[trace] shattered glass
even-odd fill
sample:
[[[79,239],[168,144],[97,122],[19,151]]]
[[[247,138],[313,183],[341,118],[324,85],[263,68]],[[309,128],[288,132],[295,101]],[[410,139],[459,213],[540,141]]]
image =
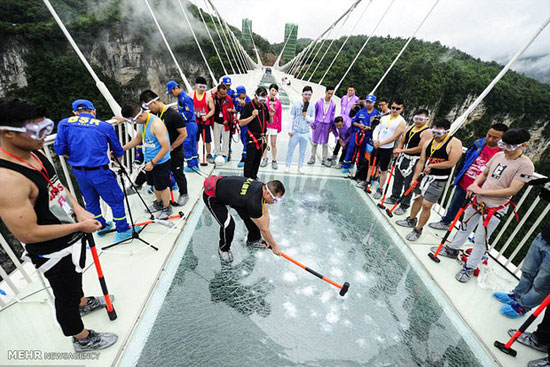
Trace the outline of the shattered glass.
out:
[[[284,252],[302,263],[341,284],[347,281],[352,285],[344,298],[338,295],[339,290],[268,250],[246,248],[246,227],[236,213],[231,211],[237,226],[232,247],[235,260],[230,264],[221,263],[217,251],[219,228],[208,210],[204,209],[139,360],[138,366],[304,366],[481,366],[478,356],[486,357],[481,347],[468,344],[415,271],[400,248],[393,243],[392,229],[374,213],[379,209],[364,203],[360,193],[349,180],[293,176],[263,176],[264,180],[280,179],[286,186],[285,202],[269,207],[272,233]]]

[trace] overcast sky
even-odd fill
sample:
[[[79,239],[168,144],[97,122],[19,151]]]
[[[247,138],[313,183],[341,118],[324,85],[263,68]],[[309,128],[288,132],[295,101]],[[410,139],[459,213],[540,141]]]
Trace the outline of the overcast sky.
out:
[[[417,38],[429,41],[439,41],[443,44],[457,48],[483,60],[494,60],[504,63],[522,46],[550,15],[550,0],[441,0],[417,34]],[[252,19],[254,31],[272,42],[283,42],[284,24],[288,22],[295,23],[299,26],[298,37],[315,38],[344,12],[355,1],[349,0],[230,0],[211,0],[229,23],[240,28],[243,16]],[[395,0],[388,13],[376,31],[375,35],[409,37],[435,2],[435,0]],[[540,72],[546,72],[550,77],[550,24],[523,55],[541,57],[536,65],[530,65]],[[373,0],[353,34],[371,34],[391,0]],[[345,28],[348,33],[360,16],[370,0],[363,0],[347,22]],[[338,36],[348,34],[337,26],[332,34]],[[205,6],[203,1],[193,0],[194,4]]]

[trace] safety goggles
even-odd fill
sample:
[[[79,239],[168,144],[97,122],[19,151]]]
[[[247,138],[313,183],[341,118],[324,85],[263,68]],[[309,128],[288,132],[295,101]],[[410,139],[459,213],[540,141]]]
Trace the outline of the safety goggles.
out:
[[[312,96],[312,93],[310,92],[306,92],[302,93],[302,97],[303,96],[305,97]]]
[[[428,117],[416,115],[413,117],[413,121],[416,122],[424,122],[428,120],[430,118]]]
[[[143,114],[143,110],[144,109],[140,108],[140,111],[133,117],[126,118],[128,121],[134,124],[138,123],[137,122],[137,118],[141,115],[142,112]],[[158,97],[157,98],[158,100]]]
[[[267,96],[263,95],[259,96],[257,96],[258,101],[261,103],[265,103],[267,100]]]
[[[160,99],[158,98],[160,97],[157,97],[148,102],[142,103],[142,108],[145,110],[150,110],[149,106],[154,102]]]
[[[276,196],[272,193],[267,185],[266,184],[266,188],[268,192],[273,199],[275,204],[278,203],[284,199],[284,195],[280,197]]]
[[[430,131],[432,135],[432,136],[437,137],[441,137],[445,135],[450,130],[440,129],[434,129],[433,127]]]
[[[54,123],[51,119],[45,118],[46,119],[36,122],[26,122],[23,127],[18,128],[16,127],[4,126],[0,126],[0,130],[5,130],[23,133],[27,137],[38,141],[43,139],[53,131]]]
[[[499,140],[498,143],[497,142],[499,148],[506,151],[513,151],[520,147],[522,145],[520,144],[509,144],[502,141],[504,140]]]
[[[200,90],[205,91],[207,89],[207,85],[203,84],[197,84],[197,88]]]

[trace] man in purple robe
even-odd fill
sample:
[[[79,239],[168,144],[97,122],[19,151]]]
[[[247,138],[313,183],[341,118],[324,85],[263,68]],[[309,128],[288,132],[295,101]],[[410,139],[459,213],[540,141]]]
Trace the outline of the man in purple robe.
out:
[[[359,98],[355,95],[355,89],[353,86],[349,86],[348,90],[346,95],[341,98],[341,108],[340,115],[343,117],[345,126],[351,126],[351,118],[348,116],[353,107],[359,102]]]
[[[326,88],[325,97],[320,99],[315,105],[315,119],[314,123],[310,125],[313,131],[312,136],[312,150],[310,160],[306,163],[311,164],[315,163],[317,147],[318,145],[322,145],[322,164],[330,168],[331,163],[328,159],[328,142],[329,134],[333,128],[336,105],[334,101],[331,100],[334,93],[334,87],[330,86]]]

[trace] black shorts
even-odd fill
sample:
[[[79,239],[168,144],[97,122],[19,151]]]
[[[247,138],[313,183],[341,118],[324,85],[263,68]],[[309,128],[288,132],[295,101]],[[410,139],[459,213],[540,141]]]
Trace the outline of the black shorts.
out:
[[[377,151],[376,155],[377,159],[377,164],[381,171],[387,171],[389,167],[392,156],[393,150],[393,148],[378,148]]]
[[[204,134],[204,138],[206,143],[211,143],[212,141],[211,133],[211,129],[210,125],[201,124],[197,124],[198,128],[198,129],[196,138],[198,143],[202,138],[203,133]]]
[[[147,171],[146,174],[147,184],[154,187],[157,191],[161,191],[171,186],[170,173],[171,173],[170,160],[169,160],[161,164],[157,164],[152,171]]]

